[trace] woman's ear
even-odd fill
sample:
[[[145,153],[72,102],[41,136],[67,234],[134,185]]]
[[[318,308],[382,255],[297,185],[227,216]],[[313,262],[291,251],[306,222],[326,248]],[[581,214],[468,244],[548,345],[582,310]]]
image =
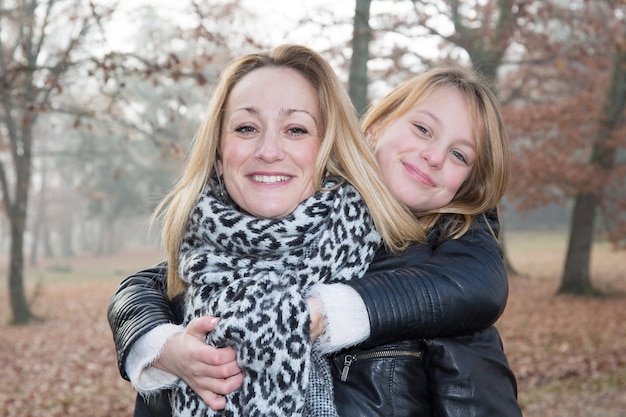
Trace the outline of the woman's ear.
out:
[[[219,177],[221,177],[223,173],[223,168],[221,160],[217,160],[215,163],[215,167],[216,173]]]
[[[366,130],[365,135],[366,141],[370,150],[374,151],[377,141],[375,135],[375,126],[371,126]]]

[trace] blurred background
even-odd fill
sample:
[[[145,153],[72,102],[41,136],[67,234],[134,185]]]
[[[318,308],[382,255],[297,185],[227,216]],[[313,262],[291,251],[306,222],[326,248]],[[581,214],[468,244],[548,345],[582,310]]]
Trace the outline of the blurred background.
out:
[[[50,0],[0,0],[0,276],[3,323],[26,324],[43,314],[36,308],[39,292],[54,280],[50,274],[83,271],[75,265],[90,265],[88,277],[107,276],[106,297],[123,276],[159,260],[158,231],[147,227],[151,211],[172,185],[181,168],[187,148],[199,124],[219,72],[232,57],[286,43],[302,43],[317,50],[330,61],[347,88],[359,114],[399,83],[431,66],[452,62],[476,69],[490,80],[502,103],[514,151],[513,181],[503,203],[504,249],[511,276],[540,277],[551,280],[540,292],[553,295],[602,296],[620,294],[626,271],[621,250],[626,240],[626,0],[286,0],[180,0],[176,1]],[[625,380],[623,358],[617,360],[619,387]],[[605,299],[589,311],[602,310],[610,302]],[[76,283],[82,280],[76,276],[60,281]],[[102,319],[107,297],[98,313]]]

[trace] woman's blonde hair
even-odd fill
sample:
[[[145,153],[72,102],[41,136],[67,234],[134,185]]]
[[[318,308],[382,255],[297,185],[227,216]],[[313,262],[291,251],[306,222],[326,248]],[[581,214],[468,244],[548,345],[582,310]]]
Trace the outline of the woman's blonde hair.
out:
[[[318,129],[321,142],[313,180],[319,191],[324,177],[339,176],[351,183],[362,195],[370,211],[377,229],[388,248],[394,251],[402,250],[412,241],[425,241],[424,232],[413,216],[393,195],[384,181],[379,168],[359,129],[358,118],[343,86],[326,60],[309,48],[297,45],[282,45],[266,53],[250,54],[232,61],[221,74],[208,107],[206,116],[196,133],[189,151],[185,168],[173,189],[158,205],[152,217],[153,221],[162,220],[162,244],[167,253],[168,267],[168,295],[173,297],[181,292],[185,286],[178,273],[178,256],[188,219],[205,185],[209,184],[218,159],[220,139],[224,129],[223,118],[227,101],[233,88],[243,77],[257,69],[271,67],[292,69],[309,81],[318,94],[320,117]]]
[[[432,229],[446,213],[442,238],[461,236],[468,230],[475,217],[497,207],[499,201],[503,196],[509,183],[511,158],[508,135],[497,98],[485,80],[481,79],[477,73],[458,67],[443,66],[428,71],[411,79],[395,89],[367,112],[362,121],[362,130],[366,132],[371,129],[377,132],[382,131],[388,124],[412,109],[438,89],[447,88],[454,88],[465,97],[473,127],[473,133],[477,143],[477,158],[468,177],[462,185],[451,202],[444,207],[423,213],[416,213],[427,231]]]

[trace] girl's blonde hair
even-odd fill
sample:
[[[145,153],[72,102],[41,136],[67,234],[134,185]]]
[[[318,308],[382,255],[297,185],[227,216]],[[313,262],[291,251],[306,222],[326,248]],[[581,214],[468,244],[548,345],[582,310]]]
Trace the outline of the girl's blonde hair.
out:
[[[327,61],[309,48],[297,45],[282,45],[266,53],[250,54],[232,61],[221,74],[208,107],[206,116],[196,133],[189,151],[185,168],[173,189],[156,208],[152,220],[162,220],[162,244],[166,251],[168,263],[168,295],[173,298],[184,289],[185,285],[178,274],[178,256],[188,219],[205,185],[209,184],[219,157],[220,139],[224,129],[223,120],[226,103],[233,88],[243,77],[257,69],[271,67],[292,69],[309,81],[318,94],[320,117],[318,129],[321,142],[313,180],[319,191],[324,177],[339,176],[351,183],[362,195],[370,211],[377,229],[388,248],[394,252],[403,249],[412,241],[425,241],[425,233],[411,213],[395,198],[382,178],[380,170],[360,131],[357,116],[344,88]]]
[[[477,143],[477,158],[467,178],[451,202],[444,207],[423,213],[416,213],[427,231],[431,230],[442,218],[446,213],[443,229],[442,238],[459,237],[467,231],[475,217],[497,207],[499,201],[503,196],[509,183],[511,158],[508,135],[501,112],[499,103],[488,83],[479,77],[477,73],[457,67],[444,66],[432,69],[411,79],[395,89],[367,112],[362,121],[362,130],[366,132],[371,129],[375,132],[380,132],[390,123],[406,113],[423,101],[436,90],[453,87],[465,97],[473,127],[473,133]]]

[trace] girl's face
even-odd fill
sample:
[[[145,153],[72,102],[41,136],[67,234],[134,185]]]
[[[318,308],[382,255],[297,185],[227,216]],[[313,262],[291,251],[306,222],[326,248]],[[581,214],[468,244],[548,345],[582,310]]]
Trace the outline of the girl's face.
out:
[[[222,157],[218,164],[218,172],[223,175],[224,184],[233,201],[243,210],[255,216],[267,218],[279,218],[288,215],[304,200],[314,194],[313,176],[320,143],[317,131],[319,117],[317,94],[312,85],[294,70],[283,68],[260,68],[243,77],[232,90],[226,104],[224,119],[225,130],[222,134],[220,148]]]
[[[415,212],[422,212],[443,207],[450,202],[469,175],[476,158],[476,139],[473,134],[473,127],[466,101],[460,92],[453,88],[442,88],[435,91],[425,100],[379,130],[371,129],[367,131],[368,139],[374,146],[374,153],[383,173],[395,196]]]

